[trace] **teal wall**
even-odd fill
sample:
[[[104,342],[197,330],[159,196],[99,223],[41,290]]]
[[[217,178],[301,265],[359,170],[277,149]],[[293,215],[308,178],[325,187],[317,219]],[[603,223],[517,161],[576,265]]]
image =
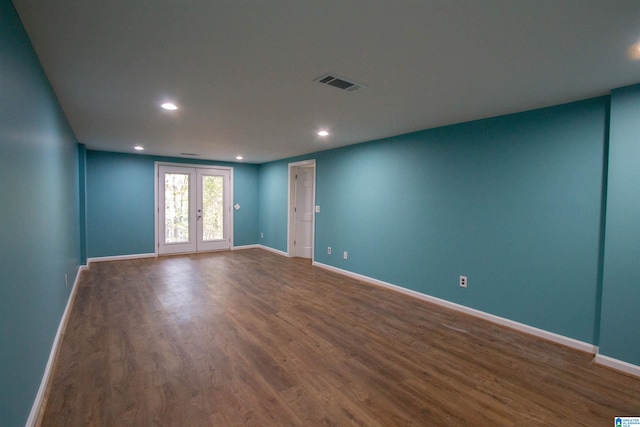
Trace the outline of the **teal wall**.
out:
[[[288,196],[287,192],[288,188],[288,162],[275,162],[266,164],[260,165],[259,174],[259,216],[258,231],[264,236],[258,238],[259,244],[281,251],[287,252],[287,227],[288,215],[287,210]]]
[[[118,255],[154,253],[154,160],[140,155],[100,152],[87,150],[86,158],[87,244],[87,258]]]
[[[611,96],[611,109],[609,167],[607,202],[606,231],[600,350],[601,354],[628,362],[640,366],[640,283],[637,279],[640,275],[640,85],[614,90]]]
[[[0,408],[0,425],[5,427],[24,426],[38,391],[59,323],[62,317],[80,261],[78,160],[77,143],[10,0],[0,0],[0,262]],[[65,287],[65,273],[69,278],[69,288]]]
[[[87,226],[86,203],[86,145],[78,143],[78,157],[79,195],[79,205],[80,209],[79,216],[80,250],[81,264],[86,265],[87,259]]]
[[[596,343],[598,318],[601,204],[608,98],[602,98],[424,131],[305,156],[317,159],[317,202],[322,212],[316,215],[315,261],[320,262],[590,343]],[[264,244],[284,251],[286,247],[287,160],[260,166],[260,230],[265,232]],[[468,290],[458,287],[459,275],[469,276]],[[349,260],[343,260],[342,251],[349,251]],[[327,255],[327,246],[332,246],[333,254]]]
[[[88,258],[111,256],[154,253],[154,162],[159,161],[181,163],[191,163],[225,166],[232,166],[234,170],[234,203],[240,204],[240,210],[234,212],[234,246],[257,244],[258,204],[258,165],[217,162],[106,152],[87,150],[86,158],[87,194],[87,254]]]

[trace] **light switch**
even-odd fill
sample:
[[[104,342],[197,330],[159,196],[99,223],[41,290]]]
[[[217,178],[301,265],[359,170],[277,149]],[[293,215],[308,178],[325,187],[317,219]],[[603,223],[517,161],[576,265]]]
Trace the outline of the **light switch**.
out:
[[[315,206],[315,211],[316,213],[320,213],[320,206],[318,205]]]

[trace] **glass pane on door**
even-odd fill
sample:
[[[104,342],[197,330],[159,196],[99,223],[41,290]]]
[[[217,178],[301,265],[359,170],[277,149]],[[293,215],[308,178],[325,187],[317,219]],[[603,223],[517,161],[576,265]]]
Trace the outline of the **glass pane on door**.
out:
[[[165,216],[165,244],[189,242],[189,184],[189,174],[173,173],[164,173],[165,181],[164,195],[165,203],[164,210]]]
[[[202,223],[203,229],[202,240],[207,241],[222,240],[224,237],[224,180],[223,176],[218,176],[204,175],[202,179]]]

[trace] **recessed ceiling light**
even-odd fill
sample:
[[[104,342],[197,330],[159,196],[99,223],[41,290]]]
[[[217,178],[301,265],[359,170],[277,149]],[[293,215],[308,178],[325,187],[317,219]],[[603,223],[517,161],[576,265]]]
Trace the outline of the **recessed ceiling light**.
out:
[[[640,42],[635,44],[629,49],[629,56],[631,59],[640,60]]]
[[[322,130],[318,132],[318,135],[324,137],[329,135],[329,132],[325,130]]]
[[[166,110],[171,110],[169,111],[177,110],[178,108],[174,103],[166,102],[162,104],[161,103],[161,108],[162,108]]]
[[[144,150],[144,147],[140,145],[136,145],[134,148],[135,150],[140,151]]]
[[[243,160],[243,156],[236,156],[236,160]]]

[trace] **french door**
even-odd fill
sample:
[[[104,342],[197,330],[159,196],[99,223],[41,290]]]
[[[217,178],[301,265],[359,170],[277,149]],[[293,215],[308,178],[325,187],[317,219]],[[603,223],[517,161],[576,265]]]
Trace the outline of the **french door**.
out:
[[[199,167],[191,167],[158,165],[158,254],[185,253],[229,249],[231,236],[230,169]]]

